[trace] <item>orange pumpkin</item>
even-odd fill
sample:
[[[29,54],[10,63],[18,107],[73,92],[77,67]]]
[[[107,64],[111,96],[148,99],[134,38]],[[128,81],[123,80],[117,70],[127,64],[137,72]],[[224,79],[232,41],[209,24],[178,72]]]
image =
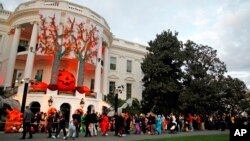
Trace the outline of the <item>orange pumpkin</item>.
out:
[[[58,77],[58,81],[57,86],[58,84],[58,90],[61,91],[73,91],[75,88],[75,78],[73,74],[67,71],[59,71]]]
[[[83,94],[84,93],[90,93],[90,89],[86,86],[81,86],[83,87],[77,87],[76,89],[79,93]]]
[[[46,83],[42,82],[37,82],[33,83],[30,87],[31,87],[30,91],[35,92],[46,92],[48,85]]]

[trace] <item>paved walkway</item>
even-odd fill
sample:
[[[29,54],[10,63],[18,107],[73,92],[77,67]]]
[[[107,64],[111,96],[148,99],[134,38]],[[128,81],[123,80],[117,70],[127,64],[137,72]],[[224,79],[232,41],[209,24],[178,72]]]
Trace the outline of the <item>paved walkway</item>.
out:
[[[109,136],[104,137],[99,135],[95,137],[84,137],[84,135],[80,133],[80,137],[75,139],[77,141],[131,141],[147,139],[164,138],[168,138],[182,136],[187,136],[204,135],[208,135],[225,134],[229,135],[229,131],[228,130],[223,132],[218,130],[216,131],[202,131],[186,132],[182,132],[175,134],[170,134],[152,135],[136,135],[134,134],[128,135],[125,137],[118,137],[114,136],[114,132],[109,132]],[[49,134],[37,133],[33,135],[33,139],[27,139],[25,140],[32,141],[63,141],[62,137],[62,133],[60,134],[60,138],[54,139],[50,138],[46,138],[48,135]],[[20,138],[22,134],[20,133],[10,133],[6,134],[2,132],[0,132],[0,141],[20,141],[19,138]],[[67,139],[70,140],[72,139]]]

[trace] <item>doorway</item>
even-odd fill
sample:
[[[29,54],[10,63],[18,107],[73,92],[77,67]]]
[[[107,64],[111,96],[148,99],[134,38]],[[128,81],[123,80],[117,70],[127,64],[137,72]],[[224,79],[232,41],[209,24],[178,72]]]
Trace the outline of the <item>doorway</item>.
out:
[[[39,104],[41,103],[34,101],[36,102],[31,102],[30,107],[31,112],[35,114],[39,112],[40,112],[41,105]]]
[[[60,111],[63,112],[66,122],[68,123],[70,119],[70,108],[71,110],[70,106],[71,108],[70,104],[66,103],[63,103],[60,107]]]

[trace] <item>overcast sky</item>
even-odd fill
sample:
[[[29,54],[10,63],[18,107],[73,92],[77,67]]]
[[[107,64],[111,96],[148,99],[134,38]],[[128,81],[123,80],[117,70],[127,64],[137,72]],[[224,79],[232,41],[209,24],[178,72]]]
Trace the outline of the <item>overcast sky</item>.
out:
[[[245,82],[250,89],[250,0],[69,0],[71,1],[87,7],[98,13],[105,18],[109,25],[113,34],[118,38],[140,43],[147,46],[147,42],[155,38],[155,35],[160,33],[164,30],[170,30],[179,32],[179,39],[185,42],[188,39],[192,40],[197,43],[211,46],[218,51],[219,58],[227,64],[228,74],[234,77],[237,77]],[[21,3],[29,0],[0,0],[5,9],[12,11]]]

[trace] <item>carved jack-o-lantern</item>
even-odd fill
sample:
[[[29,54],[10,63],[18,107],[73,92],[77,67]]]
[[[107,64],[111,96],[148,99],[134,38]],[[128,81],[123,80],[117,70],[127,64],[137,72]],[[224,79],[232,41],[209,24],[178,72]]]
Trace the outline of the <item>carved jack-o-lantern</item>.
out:
[[[58,81],[57,86],[58,84],[58,90],[61,91],[73,91],[75,88],[75,78],[73,74],[67,71],[59,71],[58,77]]]
[[[30,91],[35,92],[46,92],[48,85],[46,83],[42,82],[37,82],[33,83],[30,87],[31,87]]]

